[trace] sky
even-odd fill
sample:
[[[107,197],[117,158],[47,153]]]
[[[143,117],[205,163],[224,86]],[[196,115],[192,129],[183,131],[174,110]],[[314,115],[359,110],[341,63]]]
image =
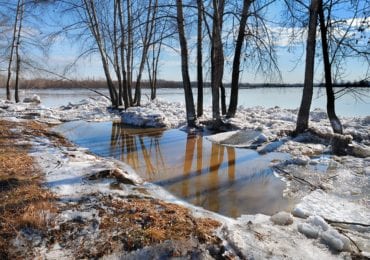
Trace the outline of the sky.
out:
[[[304,38],[297,45],[294,51],[289,51],[288,40],[290,28],[284,28],[280,27],[275,24],[270,24],[270,27],[275,33],[280,32],[277,43],[276,54],[281,75],[281,79],[276,76],[256,74],[253,70],[254,64],[248,68],[244,68],[241,73],[241,82],[246,83],[261,83],[265,82],[272,83],[302,83],[304,78],[304,67],[305,55]],[[49,55],[48,69],[61,73],[64,66],[74,61],[79,55],[80,51],[80,47],[61,36],[50,50]],[[68,77],[82,79],[104,79],[104,74],[101,64],[101,60],[98,54],[93,54],[87,58],[79,60],[74,68],[69,72]],[[158,78],[173,81],[181,81],[181,62],[179,52],[169,48],[164,48],[161,57]],[[345,64],[346,72],[343,77],[349,81],[361,80],[368,69],[368,64],[355,60],[350,60]],[[194,48],[190,48],[190,76],[192,81],[196,81],[196,59],[195,55],[196,51]],[[317,60],[315,82],[322,82],[323,78],[321,60]],[[270,21],[278,18],[281,14],[281,7],[277,6],[273,6],[270,10]],[[231,71],[230,67],[226,67],[224,73],[224,82],[227,83],[231,81]],[[210,78],[210,73],[205,66],[204,73],[208,82]],[[189,47],[194,46],[194,37],[190,37]],[[338,10],[341,16],[346,17],[345,11]],[[370,36],[370,29],[367,27],[367,36]],[[179,46],[173,46],[178,50]],[[321,51],[318,47],[317,51]],[[368,21],[370,24],[370,17]]]

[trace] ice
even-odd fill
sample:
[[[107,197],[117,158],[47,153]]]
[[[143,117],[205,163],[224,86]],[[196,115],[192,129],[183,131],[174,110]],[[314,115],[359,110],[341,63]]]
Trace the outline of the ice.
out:
[[[339,233],[337,230],[331,229],[326,231],[321,234],[322,241],[332,249],[338,251],[349,251],[350,249],[350,240],[346,237],[340,234]]]
[[[306,215],[314,215],[325,216],[325,219],[329,219],[332,221],[353,223],[361,223],[365,225],[370,225],[370,211],[367,207],[357,203],[352,202],[346,199],[334,194],[328,194],[321,190],[315,190],[308,195],[304,197],[300,203],[296,207],[300,209]]]
[[[313,226],[317,226],[318,227],[322,230],[325,231],[329,229],[329,225],[326,222],[322,217],[315,215],[317,216],[312,216],[308,217],[307,222],[313,225]]]
[[[273,223],[277,225],[291,225],[293,222],[293,218],[290,213],[284,212],[281,212],[277,213],[270,218]]]
[[[305,237],[312,238],[318,238],[319,234],[319,227],[315,226],[305,223],[302,223],[298,224],[298,231],[303,234],[307,236]]]
[[[197,216],[213,218],[221,222],[223,226],[216,231],[225,247],[240,253],[247,258],[280,258],[333,259],[349,256],[346,252],[333,254],[327,247],[334,251],[346,251],[351,249],[350,240],[327,223],[340,222],[346,223],[354,241],[366,241],[360,245],[364,254],[368,254],[369,229],[364,226],[370,225],[369,194],[369,175],[370,159],[350,156],[339,156],[328,159],[322,155],[328,152],[328,140],[334,135],[324,110],[315,110],[310,113],[310,127],[324,139],[317,138],[307,133],[293,139],[285,134],[295,128],[297,110],[257,107],[246,108],[240,106],[235,118],[223,120],[239,130],[208,137],[214,142],[237,147],[256,145],[260,154],[276,151],[290,154],[292,158],[281,165],[294,164],[301,169],[299,177],[305,178],[314,176],[319,180],[315,186],[304,189],[300,186],[294,191],[303,195],[293,211],[294,218],[288,213],[279,213],[272,217],[263,215],[243,216],[237,219],[232,219],[188,204],[159,187],[153,184],[143,182],[129,166],[110,158],[104,159],[87,153],[84,149],[60,147],[55,147],[46,139],[35,139],[33,143],[33,155],[45,173],[46,185],[63,200],[79,201],[95,194],[102,194],[114,197],[127,196],[143,196],[128,185],[122,185],[119,190],[112,190],[109,185],[115,181],[113,176],[92,180],[87,177],[102,171],[117,169],[118,176],[129,179],[148,190],[148,196],[179,204],[188,208]],[[133,107],[126,110],[109,110],[110,101],[104,97],[90,98],[55,109],[49,109],[35,103],[16,103],[0,100],[0,115],[8,120],[21,121],[30,116],[41,122],[56,123],[81,120],[90,121],[101,121],[122,120],[126,123],[142,126],[175,128],[187,125],[184,103],[159,100],[144,102],[142,107]],[[346,133],[353,136],[357,156],[367,150],[370,143],[369,118],[349,118],[341,118]],[[337,165],[332,175],[325,176],[318,172],[308,173],[307,167],[319,166],[323,163],[332,163],[334,160]],[[93,219],[92,213],[87,211],[73,212],[66,211],[61,215],[66,219]],[[56,246],[43,252],[43,256],[71,256],[67,251]],[[209,120],[212,114],[211,107],[207,107],[201,120]],[[287,189],[295,188],[286,177]],[[315,188],[318,187],[330,187],[324,191]]]
[[[236,131],[231,131],[222,133],[214,134],[216,135],[207,136],[207,139],[213,142],[224,145],[228,146],[239,147],[254,147],[259,145],[267,141],[267,137],[265,135],[258,131],[252,130],[246,131],[248,130],[240,130]]]
[[[293,216],[301,218],[306,218],[308,217],[302,209],[298,208],[294,208],[294,210],[292,212]]]
[[[31,97],[26,97],[23,99],[23,103],[41,103],[41,100],[39,96],[35,94]]]

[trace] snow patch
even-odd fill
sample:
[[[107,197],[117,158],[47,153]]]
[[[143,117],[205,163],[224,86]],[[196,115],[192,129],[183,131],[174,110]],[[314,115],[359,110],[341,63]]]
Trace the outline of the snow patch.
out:
[[[315,190],[308,195],[304,197],[300,203],[296,207],[306,215],[314,215],[323,216],[327,219],[332,221],[354,223],[361,223],[365,225],[370,225],[370,213],[369,209],[362,205],[357,203],[352,202],[334,194],[328,194],[321,190]]]

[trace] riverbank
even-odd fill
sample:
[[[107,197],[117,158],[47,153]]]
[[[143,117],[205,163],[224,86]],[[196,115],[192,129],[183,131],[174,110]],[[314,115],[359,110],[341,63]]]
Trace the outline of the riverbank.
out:
[[[26,150],[40,170],[40,187],[44,187],[55,196],[56,213],[50,214],[54,224],[47,229],[46,235],[35,228],[18,230],[16,239],[10,240],[12,248],[19,254],[53,258],[68,257],[160,257],[179,256],[204,258],[215,257],[266,258],[270,257],[315,259],[319,258],[332,259],[364,255],[369,256],[370,227],[369,218],[369,157],[362,158],[351,156],[330,156],[330,143],[324,137],[330,135],[330,127],[322,111],[312,112],[313,128],[323,134],[320,141],[316,136],[302,136],[295,139],[286,136],[285,132],[293,129],[296,111],[277,108],[247,108],[239,110],[237,118],[229,121],[237,131],[209,137],[214,141],[224,145],[255,146],[261,153],[279,150],[291,153],[292,159],[272,165],[287,183],[286,196],[297,196],[301,199],[293,212],[294,216],[282,213],[272,217],[258,214],[232,219],[190,205],[174,197],[159,187],[139,179],[129,166],[119,161],[97,157],[84,149],[65,143],[54,143],[53,138],[60,138],[45,127],[45,134],[39,135],[37,131],[24,136],[29,120],[55,125],[72,120],[122,120],[141,126],[156,126],[179,127],[184,125],[183,105],[160,101],[146,104],[143,108],[132,108],[121,114],[113,114],[105,108],[108,103],[103,99],[83,101],[53,110],[41,107],[36,104],[15,104],[0,102],[0,116],[8,121],[18,123],[9,126],[10,132],[19,132],[17,136],[4,138],[29,145],[30,150]],[[354,136],[354,142],[365,149],[369,146],[369,118],[343,118],[346,133]],[[318,175],[317,168],[335,164],[329,175]],[[247,138],[250,130],[260,132],[256,140]],[[27,246],[28,251],[24,249],[28,241],[38,241]],[[211,114],[206,110],[204,121]]]

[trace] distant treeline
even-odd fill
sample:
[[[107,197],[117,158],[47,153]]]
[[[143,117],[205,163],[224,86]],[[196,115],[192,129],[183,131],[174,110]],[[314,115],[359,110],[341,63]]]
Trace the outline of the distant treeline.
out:
[[[95,89],[103,88],[107,88],[106,80],[67,80],[45,79],[33,79],[29,80],[22,80],[20,83],[20,89],[48,89],[52,88],[57,89],[90,88]],[[240,88],[277,88],[303,87],[303,84],[293,84],[271,83],[241,83]],[[334,87],[370,87],[370,81],[360,81],[356,82],[334,83]],[[182,82],[162,80],[158,80],[157,84],[158,88],[182,88]],[[140,85],[144,88],[150,88],[149,81],[143,81]],[[209,88],[211,87],[210,82],[204,83],[204,87]],[[314,85],[317,87],[323,87],[326,86],[322,83]],[[2,87],[6,82],[2,79],[0,79]],[[192,82],[192,86],[195,87],[197,86],[197,82]],[[225,87],[229,87],[231,84],[225,84]],[[135,81],[134,84],[135,87]]]

